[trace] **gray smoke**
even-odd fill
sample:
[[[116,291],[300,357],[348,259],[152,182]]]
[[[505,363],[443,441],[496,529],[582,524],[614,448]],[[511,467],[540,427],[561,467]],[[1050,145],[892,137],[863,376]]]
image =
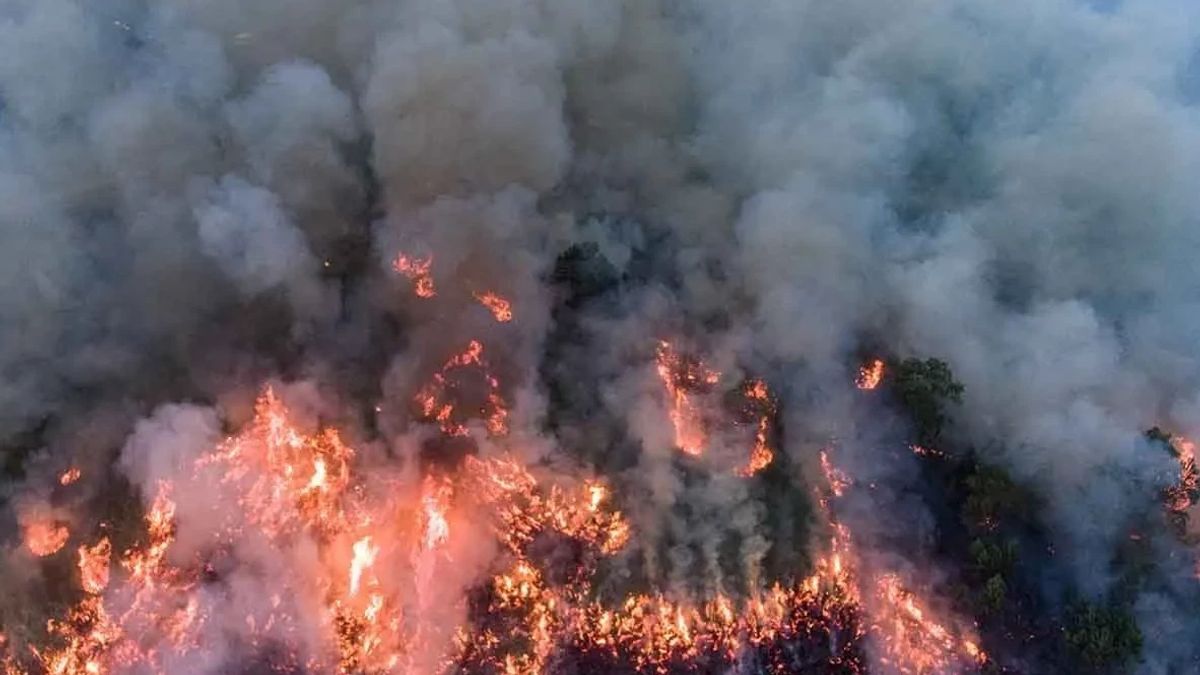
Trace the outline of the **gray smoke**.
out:
[[[1058,557],[1085,594],[1103,594],[1112,582],[1111,549],[1179,470],[1170,457],[1147,450],[1140,433],[1153,425],[1200,436],[1200,154],[1200,5],[1186,0],[960,0],[731,3],[727,1],[335,0],[11,0],[0,9],[0,444],[17,465],[118,452],[77,440],[89,426],[131,434],[120,470],[146,493],[195,449],[246,418],[247,402],[267,378],[316,382],[329,414],[398,462],[415,462],[428,432],[414,424],[410,397],[434,369],[476,337],[505,383],[515,442],[528,456],[557,461],[569,450],[619,476],[630,491],[641,547],[624,562],[673,587],[723,586],[719,542],[739,541],[740,575],[757,578],[771,544],[764,539],[765,507],[737,480],[686,481],[678,472],[652,358],[657,339],[682,338],[725,374],[766,374],[780,398],[797,491],[814,472],[815,451],[832,437],[845,444],[857,472],[903,483],[912,467],[872,467],[873,448],[896,439],[896,420],[853,403],[850,375],[863,344],[947,360],[968,392],[953,416],[957,443],[975,446],[1045,498]],[[1200,626],[1185,616],[1195,594],[1177,569],[1136,604],[1148,642],[1147,673],[1188,666]],[[559,288],[547,283],[564,249],[594,243],[624,289],[576,312],[587,349],[553,345]],[[437,299],[423,302],[389,266],[398,252],[432,256]],[[549,347],[586,366],[587,381],[551,395],[539,369]],[[517,321],[497,325],[471,295],[487,288],[512,299]],[[567,420],[545,432],[554,396],[593,411],[593,421]],[[903,506],[917,523],[929,519],[918,504]]]

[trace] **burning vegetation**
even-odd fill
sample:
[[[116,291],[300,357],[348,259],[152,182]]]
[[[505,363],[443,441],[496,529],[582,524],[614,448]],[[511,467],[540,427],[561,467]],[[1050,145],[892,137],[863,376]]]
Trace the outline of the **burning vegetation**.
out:
[[[779,672],[866,672],[871,648],[878,650],[878,663],[902,673],[933,673],[977,667],[989,661],[974,630],[950,627],[894,572],[866,568],[850,529],[835,513],[855,482],[821,452],[821,476],[813,494],[827,538],[809,574],[749,589],[745,594],[692,598],[640,592],[605,601],[596,594],[605,562],[622,553],[635,533],[604,481],[570,479],[507,456],[467,457],[449,472],[431,469],[410,489],[390,477],[384,492],[359,470],[358,453],[333,429],[304,430],[272,389],[264,390],[246,427],[195,458],[181,483],[159,482],[135,544],[115,555],[108,536],[75,546],[77,599],[63,616],[48,619],[43,640],[5,658],[8,672],[86,673],[163,672],[204,650],[230,609],[221,606],[228,562],[247,537],[284,551],[304,543],[306,573],[286,575],[284,590],[244,615],[246,648],[284,672],[382,673],[387,672],[711,672],[737,667]],[[447,437],[468,436],[470,418],[482,419],[489,435],[503,434],[505,409],[498,381],[488,372],[481,343],[473,341],[464,352],[451,358],[415,396],[421,416]],[[701,415],[722,376],[664,342],[659,344],[656,368],[664,387],[669,415],[680,449],[695,457],[704,451],[712,413]],[[764,380],[752,378],[732,390],[741,402],[731,420],[750,431],[745,461],[734,475],[748,481],[772,465],[771,430],[777,408]],[[453,569],[465,543],[484,534],[501,550],[455,611],[445,614],[444,599],[425,595],[430,582]],[[175,494],[198,486],[212,496],[206,507],[223,513],[204,539],[173,555],[179,527]],[[26,526],[26,544],[36,556],[53,556],[71,538],[68,529],[42,518]],[[457,369],[470,369],[486,383],[486,406],[458,413],[461,394],[451,383]],[[300,612],[313,614],[302,623],[320,626],[323,633],[300,640]]]
[[[285,583],[290,593],[243,617],[252,643],[268,649],[273,670],[358,673],[445,671],[525,673],[568,672],[591,668],[614,672],[709,672],[748,663],[775,673],[815,668],[854,673],[865,669],[865,640],[874,639],[899,672],[926,673],[987,662],[974,637],[960,637],[939,623],[894,573],[864,582],[851,532],[831,514],[850,483],[825,459],[826,481],[816,492],[832,536],[810,575],[758,589],[741,599],[720,594],[697,602],[637,593],[610,604],[595,598],[599,565],[625,548],[632,532],[604,482],[537,478],[534,470],[509,457],[469,458],[452,474],[426,474],[415,491],[375,499],[354,469],[356,453],[333,429],[304,432],[272,389],[264,391],[249,425],[195,460],[188,479],[214,490],[212,507],[225,500],[237,506],[189,557],[172,556],[178,528],[174,495],[182,486],[161,482],[145,517],[141,542],[115,556],[109,538],[77,545],[77,585],[83,596],[62,617],[48,620],[46,643],[29,647],[28,657],[8,656],[7,672],[92,673],[163,671],[204,647],[220,611],[221,561],[237,541],[253,534],[269,546],[287,547],[302,539],[313,547],[309,576],[292,575]],[[472,592],[456,627],[432,626],[422,610],[443,601],[422,595],[426,582],[453,565],[459,537],[476,537],[481,519],[504,553]],[[67,530],[30,527],[28,545],[39,555],[52,555],[66,544]],[[316,612],[326,632],[314,642],[297,639],[299,611]],[[747,387],[749,401],[766,401],[766,386],[756,380]],[[560,561],[541,544],[549,539],[573,554]],[[477,352],[454,362],[477,363]],[[436,663],[418,661],[432,649]]]

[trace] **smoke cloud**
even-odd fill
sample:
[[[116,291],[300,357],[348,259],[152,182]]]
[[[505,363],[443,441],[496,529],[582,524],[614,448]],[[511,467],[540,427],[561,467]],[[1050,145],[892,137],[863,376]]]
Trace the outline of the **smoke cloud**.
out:
[[[580,475],[593,471],[616,483],[636,538],[613,566],[614,586],[641,580],[684,595],[740,592],[802,563],[811,535],[801,524],[821,450],[836,438],[852,475],[880,486],[873,503],[847,509],[872,560],[918,575],[937,526],[918,498],[913,462],[880,458],[906,431],[895,413],[855,401],[852,375],[865,348],[946,360],[967,392],[952,412],[952,442],[1004,468],[1044,500],[1055,568],[1086,596],[1101,597],[1114,585],[1112,550],[1178,475],[1177,461],[1148,447],[1142,432],[1154,426],[1200,436],[1200,191],[1200,6],[1184,0],[968,0],[797,2],[526,0],[269,0],[15,0],[0,8],[0,444],[10,549],[0,570],[21,607],[37,605],[36,570],[18,548],[22,514],[53,502],[43,486],[68,464],[83,464],[88,500],[127,483],[148,507],[161,480],[183,481],[197,458],[246,423],[263,382],[275,381],[311,424],[336,424],[372,468],[416,491],[421,466],[454,456],[411,402],[431,376],[477,339],[509,409],[507,441],[485,438],[481,418],[471,422],[479,453],[506,451]],[[761,376],[777,395],[786,486],[770,497],[727,471],[698,476],[680,467],[654,358],[659,340],[672,340],[733,381]],[[231,553],[227,596],[209,598],[211,651],[169,672],[218,673],[238,652],[242,617],[262,615],[262,598],[290,592],[285,577],[318,564],[303,542],[284,552],[250,540]],[[1194,578],[1183,563],[1164,570],[1134,604],[1146,641],[1144,673],[1180,672],[1195,666]],[[212,476],[178,492],[180,557],[216,539]],[[452,578],[429,580],[448,597],[462,597],[498,553],[480,543]],[[734,424],[707,461],[734,471],[752,432]],[[392,263],[401,254],[427,261],[435,297],[423,299]],[[516,320],[499,323],[477,297],[490,291],[510,301]],[[1163,559],[1195,559],[1195,547],[1161,542]],[[896,537],[911,537],[911,550],[889,550]]]

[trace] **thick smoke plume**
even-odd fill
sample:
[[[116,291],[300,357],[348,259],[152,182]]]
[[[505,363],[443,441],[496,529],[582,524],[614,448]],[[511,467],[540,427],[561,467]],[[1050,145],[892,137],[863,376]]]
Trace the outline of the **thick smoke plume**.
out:
[[[822,451],[836,444],[839,467],[872,493],[847,499],[837,517],[851,525],[864,569],[897,570],[911,583],[936,588],[948,574],[935,562],[938,510],[922,500],[917,458],[884,450],[904,446],[908,420],[853,385],[863,356],[943,358],[966,391],[947,411],[946,445],[1004,470],[1037,497],[1049,549],[1039,601],[1057,609],[1065,592],[1104,599],[1119,581],[1113,553],[1179,476],[1179,463],[1144,438],[1149,427],[1200,437],[1200,45],[1200,5],[1186,0],[667,1],[527,0],[10,0],[0,5],[0,452],[5,543],[0,630],[17,646],[67,602],[67,573],[26,550],[30,523],[58,522],[72,534],[67,549],[139,522],[165,480],[175,485],[175,563],[204,552],[230,517],[217,477],[193,475],[196,462],[253,421],[256,399],[269,383],[307,434],[336,426],[377,494],[419,495],[430,466],[449,471],[467,456],[513,456],[577,480],[606,479],[631,525],[632,542],[608,563],[600,594],[652,589],[688,599],[747,593],[804,574],[824,536],[813,522]],[[199,657],[165,665],[167,672],[221,673],[263,645],[251,644],[243,619],[288,590],[291,575],[320,575],[315,551],[301,542],[283,551],[250,537],[229,554]],[[1200,653],[1195,545],[1166,538],[1153,544],[1161,563],[1131,602],[1146,643],[1138,668],[1151,674],[1192,671]],[[501,555],[477,522],[478,541],[457,546],[455,571],[425,578],[425,653],[409,666],[434,670],[473,589]],[[703,461],[685,462],[656,362],[663,344],[722,376],[721,388],[688,382],[683,395],[710,428]],[[776,459],[766,487],[738,476],[761,413]],[[770,410],[729,404],[728,392],[760,381],[771,390]],[[320,651],[318,628],[302,621],[277,639]],[[448,390],[460,391],[478,415],[436,417]],[[296,596],[290,610],[301,617],[320,600]],[[481,297],[507,301],[511,321]],[[930,601],[968,625],[936,592]]]

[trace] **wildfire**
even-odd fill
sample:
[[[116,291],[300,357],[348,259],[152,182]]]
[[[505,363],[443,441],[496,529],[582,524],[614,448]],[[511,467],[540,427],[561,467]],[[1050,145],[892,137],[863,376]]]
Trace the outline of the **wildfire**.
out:
[[[427,299],[437,296],[432,275],[433,255],[422,258],[410,257],[402,252],[397,255],[392,264],[393,270],[406,277],[413,282],[414,293],[420,298]]]
[[[46,517],[37,517],[24,524],[24,542],[28,550],[37,557],[47,557],[56,553],[64,547],[70,536],[70,532],[67,527]]]
[[[490,291],[481,293],[477,292],[473,293],[475,299],[492,313],[496,321],[503,323],[511,322],[514,317],[511,305],[509,301]]]
[[[76,467],[72,467],[60,475],[59,480],[60,485],[64,486],[68,486],[76,482],[81,476],[81,470]]]
[[[875,359],[860,368],[856,380],[856,387],[861,390],[875,390],[881,383],[885,373],[885,362],[879,359]]]
[[[657,370],[669,398],[670,416],[675,432],[675,445],[685,453],[695,456],[702,454],[706,441],[703,419],[691,393],[714,385],[719,381],[720,373],[708,369],[697,360],[684,357],[677,353],[669,342],[661,341],[657,351]]]

